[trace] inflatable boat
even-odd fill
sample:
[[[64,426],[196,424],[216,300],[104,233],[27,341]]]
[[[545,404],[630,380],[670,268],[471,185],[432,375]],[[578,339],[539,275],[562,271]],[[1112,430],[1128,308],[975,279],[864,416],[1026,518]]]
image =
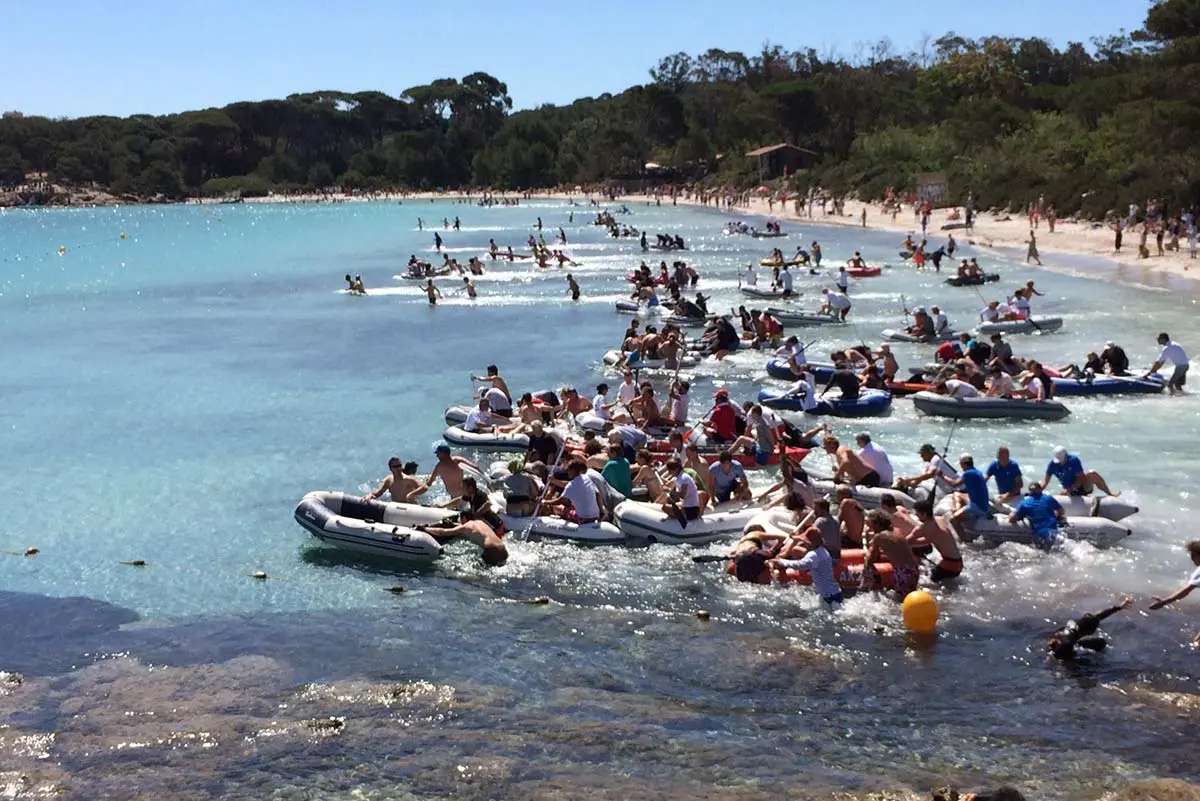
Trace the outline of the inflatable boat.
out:
[[[444,430],[443,439],[448,443],[455,446],[474,448],[480,450],[488,450],[518,452],[525,452],[530,444],[527,434],[490,432],[468,432],[460,425],[451,425]]]
[[[980,538],[986,543],[1012,542],[1029,545],[1033,544],[1032,528],[1027,520],[1014,524],[1008,522],[1007,516],[996,516],[989,519],[980,519],[963,522],[963,539],[967,543]],[[1132,533],[1131,529],[1117,522],[1097,517],[1067,517],[1066,525],[1060,532],[1068,539],[1088,542],[1098,548],[1106,548],[1118,543]]]
[[[1160,394],[1166,386],[1166,378],[1156,373],[1146,379],[1136,376],[1119,377],[1121,376],[1098,375],[1089,380],[1083,379],[1052,377],[1055,396],[1092,396],[1134,394]]]
[[[999,274],[992,273],[981,276],[956,276],[945,279],[945,283],[951,286],[959,287],[970,286],[977,286],[992,282],[999,281],[1000,277]]]
[[[665,361],[661,359],[640,359],[632,355],[624,364],[632,369],[662,369],[665,365]],[[603,362],[607,365],[612,366],[620,363],[624,354],[619,350],[614,349],[604,353]],[[680,360],[681,367],[691,367],[697,365],[700,359],[693,355],[683,355]]]
[[[932,337],[922,337],[912,334],[905,330],[888,329],[884,329],[881,333],[882,338],[890,341],[899,342],[927,344],[957,340],[959,336],[959,332],[943,332]]]
[[[790,382],[794,382],[799,379],[792,372],[786,359],[777,358],[769,360],[766,367],[768,375],[772,378]],[[806,365],[818,382],[827,381],[831,378],[835,368],[831,363],[819,362],[810,362]]]
[[[792,310],[776,307],[768,307],[764,313],[776,317],[783,325],[798,326],[815,326],[832,324],[845,325],[843,321],[831,315],[799,310]]]
[[[890,494],[900,505],[911,509],[916,500],[928,497],[927,490],[923,487],[918,487],[911,490],[912,496],[898,489],[883,487],[872,488],[854,485],[836,484],[828,478],[811,478],[810,483],[818,496],[828,495],[836,497],[837,488],[849,486],[852,498],[867,510],[879,508],[884,494]]]
[[[458,514],[451,510],[407,504],[372,501],[338,492],[317,491],[306,494],[295,508],[294,517],[301,526],[319,540],[342,549],[423,564],[431,563],[442,555],[442,546],[432,536],[411,527],[439,523]]]
[[[750,297],[759,298],[766,298],[784,300],[801,297],[802,293],[794,290],[790,296],[785,296],[781,289],[773,288],[762,288],[756,285],[752,286],[743,285],[738,288],[742,294]]]
[[[715,316],[700,317],[686,316],[671,314],[662,319],[663,324],[672,324],[682,327],[702,327],[711,324]]]
[[[1055,400],[1011,399],[981,396],[961,399],[929,392],[919,392],[911,396],[917,410],[927,415],[961,419],[1022,419],[1061,420],[1070,415],[1070,409]]]
[[[753,237],[758,238],[781,238],[789,236],[787,232],[773,231],[758,231],[752,228],[749,234]]]
[[[1094,517],[1119,522],[1135,514],[1140,510],[1137,506],[1119,498],[1105,496],[1095,497],[1060,495],[1053,495],[1054,499],[1063,507],[1067,517],[1074,518]],[[940,515],[950,513],[952,509],[951,499],[946,495],[936,504],[935,513]],[[993,508],[999,514],[1011,514],[1019,501],[1015,501],[1009,504],[1003,504],[993,501]]]
[[[808,262],[802,258],[793,257],[783,262],[767,257],[763,257],[759,263],[761,267],[775,269],[773,268],[786,266],[790,267],[799,266],[805,266]]]
[[[794,396],[788,396],[783,392],[763,388],[756,397],[761,404],[769,408],[791,411],[802,411],[810,415],[823,415],[841,417],[862,417],[883,415],[889,411],[892,400],[890,393],[885,390],[862,389],[856,399],[827,398],[819,400],[814,408],[804,409],[801,400]]]
[[[685,528],[673,517],[668,517],[657,504],[634,501],[627,501],[617,506],[613,513],[618,526],[630,541],[637,543],[702,544],[739,537],[746,523],[761,511],[761,507],[754,504],[731,503],[707,510],[699,519],[688,522]]]
[[[878,266],[869,266],[860,268],[847,268],[846,273],[851,276],[856,278],[875,277],[880,276],[882,272],[882,268]]]
[[[633,274],[628,274],[627,277],[628,282],[636,284],[645,283],[648,279],[644,276],[635,273]],[[666,284],[668,279],[665,278],[660,275],[651,276],[648,280],[654,285],[660,286]]]
[[[493,509],[501,519],[507,531],[511,534],[522,533],[532,538],[559,540],[592,545],[624,545],[626,540],[625,535],[613,524],[605,522],[597,522],[586,524],[571,523],[557,516],[541,515],[536,517],[513,515],[508,514],[503,493],[493,493],[490,497]]]
[[[751,518],[744,526],[742,531],[743,535],[757,530],[770,534],[782,536],[788,536],[796,529],[797,525],[792,512],[782,507],[761,510]]]
[[[1052,317],[1050,318],[1017,320],[988,323],[982,323],[977,329],[977,333],[990,335],[994,333],[1009,334],[1021,334],[1048,333],[1056,331],[1062,328],[1063,322],[1062,318]]]

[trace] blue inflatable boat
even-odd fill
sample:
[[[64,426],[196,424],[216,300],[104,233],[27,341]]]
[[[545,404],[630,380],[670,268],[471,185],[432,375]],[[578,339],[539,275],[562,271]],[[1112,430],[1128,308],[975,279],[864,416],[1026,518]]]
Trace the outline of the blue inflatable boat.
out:
[[[804,410],[801,400],[794,396],[788,396],[782,391],[763,389],[758,394],[759,403],[770,408],[788,411],[805,411],[806,414],[842,417],[863,417],[885,415],[891,408],[892,396],[884,390],[863,389],[858,398],[851,400],[832,398],[821,399],[813,409]]]
[[[766,368],[769,376],[776,379],[792,382],[798,379],[790,370],[787,360],[776,358],[769,361]],[[817,362],[811,362],[807,365],[818,382],[827,382],[833,374],[835,368],[831,363]]]
[[[1162,392],[1166,385],[1166,378],[1156,373],[1145,379],[1140,376],[1124,376],[1097,375],[1092,380],[1055,377],[1051,378],[1056,396],[1089,396],[1135,394],[1157,394]]]

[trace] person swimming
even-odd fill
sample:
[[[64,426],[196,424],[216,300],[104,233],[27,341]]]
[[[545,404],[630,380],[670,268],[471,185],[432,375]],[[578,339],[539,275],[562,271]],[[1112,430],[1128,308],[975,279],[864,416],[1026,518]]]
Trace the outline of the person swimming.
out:
[[[1047,643],[1048,650],[1054,658],[1065,661],[1071,661],[1077,657],[1079,648],[1097,652],[1103,651],[1107,647],[1108,641],[1106,637],[1098,634],[1101,622],[1116,613],[1130,607],[1133,603],[1133,598],[1127,598],[1118,605],[1095,614],[1089,613],[1069,622],[1051,635]]]

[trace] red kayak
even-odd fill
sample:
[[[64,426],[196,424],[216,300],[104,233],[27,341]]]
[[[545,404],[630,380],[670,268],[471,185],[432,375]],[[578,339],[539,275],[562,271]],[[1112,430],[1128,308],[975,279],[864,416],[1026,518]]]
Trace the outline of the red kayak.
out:
[[[872,267],[852,268],[846,270],[847,274],[855,278],[874,277],[880,276],[882,272],[882,268],[877,266],[870,266]]]

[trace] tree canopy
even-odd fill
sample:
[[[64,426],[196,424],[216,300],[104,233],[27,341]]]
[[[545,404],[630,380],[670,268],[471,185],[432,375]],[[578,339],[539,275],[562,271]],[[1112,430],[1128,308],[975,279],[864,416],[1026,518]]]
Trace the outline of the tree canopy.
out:
[[[1092,214],[1152,195],[1180,205],[1200,200],[1200,9],[1200,0],[1159,0],[1150,4],[1143,29],[1059,48],[1042,39],[964,38],[951,32],[902,55],[886,39],[841,58],[766,44],[756,55],[718,50],[668,55],[649,71],[649,83],[612,95],[515,112],[505,83],[483,72],[409,88],[402,93],[322,91],[165,116],[101,117],[56,120],[12,114],[0,119],[0,186],[18,184],[26,172],[44,172],[60,182],[101,184],[118,193],[171,197],[307,188],[462,187],[525,188],[637,178],[648,161],[668,166],[676,178],[736,186],[758,181],[756,166],[741,154],[757,146],[786,141],[818,154],[815,165],[788,179],[795,190],[815,186],[876,199],[889,187],[909,189],[916,172],[945,171],[955,196],[973,191],[990,205],[1021,204],[1042,194],[1065,214],[1078,210]]]

